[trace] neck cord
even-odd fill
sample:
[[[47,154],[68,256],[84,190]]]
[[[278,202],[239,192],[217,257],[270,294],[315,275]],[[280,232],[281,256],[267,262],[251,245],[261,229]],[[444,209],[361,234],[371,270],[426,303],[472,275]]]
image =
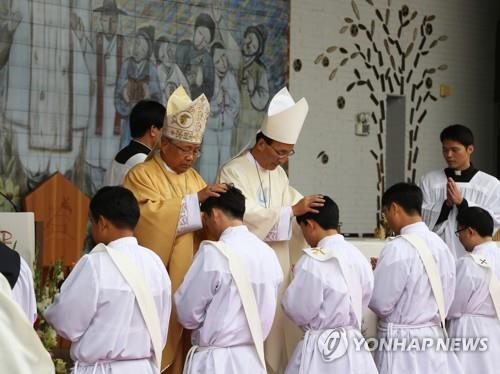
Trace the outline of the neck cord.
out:
[[[269,177],[269,202],[267,200],[261,177],[257,163],[257,162],[254,158],[255,165],[259,180],[262,193],[262,194],[264,201],[265,208],[269,208],[271,203],[271,174],[270,172],[268,173]],[[269,207],[268,204],[268,202],[269,203]]]

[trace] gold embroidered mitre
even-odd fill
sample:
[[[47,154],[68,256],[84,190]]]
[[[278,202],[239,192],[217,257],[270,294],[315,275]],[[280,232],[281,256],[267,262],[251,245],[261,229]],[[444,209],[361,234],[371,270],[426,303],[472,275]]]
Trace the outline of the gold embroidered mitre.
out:
[[[179,86],[170,96],[167,103],[166,114],[163,130],[163,135],[174,140],[183,141],[196,144],[201,144],[206,125],[210,112],[210,105],[204,93],[192,101],[182,86]]]

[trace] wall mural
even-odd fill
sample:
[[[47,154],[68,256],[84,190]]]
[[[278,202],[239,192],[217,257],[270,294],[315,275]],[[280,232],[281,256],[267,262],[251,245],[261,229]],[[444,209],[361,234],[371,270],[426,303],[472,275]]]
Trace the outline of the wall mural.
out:
[[[364,0],[370,5],[371,17],[361,14],[357,2],[351,1],[353,17],[344,17],[344,23],[339,32],[350,36],[349,46],[331,46],[317,56],[314,63],[321,64],[330,71],[329,80],[334,80],[339,70],[348,68],[349,63],[360,62],[366,69],[352,69],[354,80],[346,86],[346,92],[351,92],[355,89],[363,90],[375,107],[371,114],[373,124],[378,124],[377,138],[378,148],[370,150],[376,164],[378,180],[377,185],[377,226],[382,222],[381,199],[385,187],[384,154],[386,115],[386,95],[405,95],[409,104],[408,140],[407,177],[408,182],[415,182],[417,161],[419,152],[418,141],[419,130],[428,112],[428,106],[431,101],[437,101],[437,97],[432,94],[434,83],[433,76],[440,71],[447,70],[447,65],[432,66],[427,63],[427,57],[438,44],[447,40],[447,36],[434,37],[434,23],[437,18],[433,15],[425,15],[419,19],[418,11],[410,9],[406,4],[398,9],[392,8],[391,0],[387,0],[387,7],[377,7],[372,0]],[[345,106],[345,97],[339,96],[337,102],[339,110]],[[363,38],[364,48],[359,44]],[[335,59],[331,65],[329,61]]]
[[[241,0],[188,1],[184,2],[149,0],[135,1],[97,0],[0,0],[0,190],[18,203],[21,195],[58,170],[89,195],[101,186],[104,174],[116,152],[129,142],[128,115],[136,101],[147,98],[165,103],[172,91],[181,83],[194,97],[204,92],[210,101],[212,112],[207,126],[202,155],[196,166],[207,181],[214,180],[218,168],[253,137],[263,118],[270,98],[285,82],[288,75],[288,2]],[[10,210],[10,206],[0,200],[0,210]]]

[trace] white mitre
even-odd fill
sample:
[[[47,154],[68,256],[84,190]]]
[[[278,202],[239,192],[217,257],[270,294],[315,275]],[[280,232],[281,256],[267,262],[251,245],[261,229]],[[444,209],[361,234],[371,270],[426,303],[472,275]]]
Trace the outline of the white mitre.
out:
[[[261,130],[264,135],[276,141],[287,144],[296,144],[298,138],[308,112],[308,105],[307,101],[304,97],[296,103],[286,87],[284,87],[272,98],[269,104],[267,116],[263,123]]]

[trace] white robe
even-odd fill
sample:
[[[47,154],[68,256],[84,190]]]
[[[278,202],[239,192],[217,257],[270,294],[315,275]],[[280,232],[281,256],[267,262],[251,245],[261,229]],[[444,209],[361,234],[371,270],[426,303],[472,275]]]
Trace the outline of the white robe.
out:
[[[252,339],[239,294],[228,267],[227,259],[217,249],[210,245],[202,245],[198,251],[180,287],[175,294],[175,303],[179,321],[186,329],[194,330],[192,334],[192,344],[200,347],[194,354],[190,373],[245,374],[265,374],[260,362]],[[260,240],[243,225],[227,228],[222,234],[220,238],[232,251],[236,252],[245,267],[255,295],[262,326],[263,337],[266,338],[271,328],[276,309],[278,289],[283,279],[283,274],[276,256],[271,248]]]
[[[107,253],[101,252],[86,255],[82,257],[61,287],[61,293],[57,295],[55,301],[44,313],[46,319],[56,330],[58,334],[71,341],[71,358],[76,362],[78,374],[98,372],[127,374],[154,373],[150,360],[153,349],[150,336],[132,291]],[[161,259],[152,251],[139,245],[135,237],[125,237],[112,242],[107,245],[130,256],[144,275],[147,283],[151,288],[160,319],[163,346],[165,345],[171,308],[171,282]]]
[[[142,153],[138,153],[128,159],[126,163],[122,164],[113,159],[105,174],[104,181],[104,186],[117,186],[122,185],[126,175],[130,169],[136,165],[145,161],[148,155]]]
[[[457,261],[457,286],[454,300],[450,309],[448,316],[450,320],[449,329],[449,337],[457,337],[488,338],[488,349],[484,352],[456,352],[466,374],[467,373],[495,374],[499,372],[498,365],[498,357],[500,357],[500,322],[498,318],[488,289],[489,281],[489,274],[488,270],[476,264],[470,256],[465,255]],[[500,250],[493,241],[475,247],[472,253],[486,259],[498,278],[500,278]]]
[[[354,343],[349,344],[347,354],[335,360],[328,362],[324,360],[318,346],[318,338],[324,330],[335,329],[341,327],[345,328],[349,337],[361,339],[362,335],[357,326],[357,320],[354,312],[345,280],[336,261],[320,262],[307,255],[303,255],[294,268],[294,277],[283,296],[282,307],[287,315],[306,332],[305,338],[298,344],[288,364],[285,374],[312,373],[318,374],[327,373],[355,373],[363,374],[378,373],[371,355],[367,350],[354,351]],[[359,278],[363,293],[362,298],[363,309],[367,307],[372,294],[374,278],[372,270],[367,260],[356,247],[344,240],[342,235],[337,234],[323,238],[316,247],[334,250],[336,255],[344,261]]]
[[[385,245],[380,256],[374,273],[375,279],[374,290],[369,306],[383,322],[379,324],[378,337],[383,338],[405,337],[412,338],[438,338],[443,336],[438,309],[424,266],[415,248],[403,238],[396,238]],[[462,373],[454,353],[428,349],[421,352],[409,351],[411,352],[380,350],[375,350],[375,360],[380,374],[398,374],[402,373],[423,374],[435,373],[446,374]],[[445,308],[448,312],[454,296],[455,288],[455,264],[453,256],[446,244],[422,222],[402,227],[401,234],[415,234],[424,240],[436,261],[443,288]]]
[[[16,302],[12,298],[10,286],[6,278],[0,272],[0,363],[0,373],[19,374],[54,374],[54,366],[50,356],[43,346],[38,336],[31,325],[24,316],[23,312]]]
[[[232,183],[243,192],[246,198],[246,207],[244,222],[252,232],[271,246],[277,255],[284,274],[285,281],[279,291],[278,302],[281,302],[282,295],[289,280],[291,267],[301,257],[301,250],[307,246],[300,229],[292,215],[292,206],[302,198],[301,194],[289,185],[289,181],[285,171],[280,165],[274,170],[263,169],[256,161],[250,152],[246,152],[233,159],[221,168],[218,179],[220,182]],[[301,336],[300,330],[286,317],[281,308],[278,308],[273,326],[265,345],[266,362],[270,373],[284,373],[288,360]]]
[[[12,296],[13,298],[21,308],[24,312],[29,322],[33,325],[36,320],[37,316],[37,307],[33,281],[33,276],[31,271],[28,265],[24,259],[20,257],[21,262],[20,273],[12,291]]]
[[[448,245],[452,250],[456,257],[464,256],[465,250],[455,234],[457,227],[456,218],[459,211],[455,205],[449,214],[447,220],[438,225],[436,223],[439,217],[443,204],[447,197],[447,178],[444,170],[436,170],[428,173],[422,177],[420,184],[423,194],[424,199],[422,209],[423,219],[432,231],[436,232]],[[462,182],[456,182],[459,189],[462,195],[467,201],[469,207],[478,206],[488,211],[492,216],[494,220],[495,232],[500,228],[500,181],[496,178],[483,172],[478,171],[470,181],[466,183]]]

